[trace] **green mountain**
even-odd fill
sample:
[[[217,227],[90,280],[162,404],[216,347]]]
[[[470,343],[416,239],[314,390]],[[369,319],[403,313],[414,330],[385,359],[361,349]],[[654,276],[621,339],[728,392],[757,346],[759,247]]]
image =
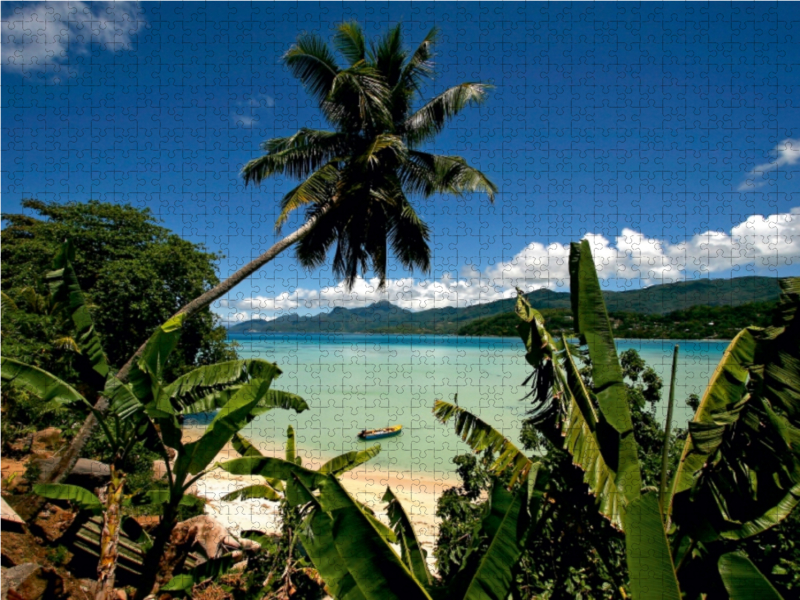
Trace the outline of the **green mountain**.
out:
[[[229,327],[231,333],[325,333],[330,332],[353,333],[433,333],[454,334],[467,324],[476,320],[513,311],[515,299],[506,299],[462,308],[446,307],[413,312],[383,301],[361,308],[347,309],[338,307],[327,313],[304,317],[294,314],[283,316],[271,321],[252,320]],[[779,293],[778,281],[774,278],[752,276],[730,279],[704,280],[658,285],[642,289],[603,293],[610,313],[636,313],[646,315],[663,315],[677,311],[684,311],[695,306],[737,306],[759,302],[771,302],[777,300]],[[569,292],[542,289],[528,293],[527,298],[536,309],[570,309]]]

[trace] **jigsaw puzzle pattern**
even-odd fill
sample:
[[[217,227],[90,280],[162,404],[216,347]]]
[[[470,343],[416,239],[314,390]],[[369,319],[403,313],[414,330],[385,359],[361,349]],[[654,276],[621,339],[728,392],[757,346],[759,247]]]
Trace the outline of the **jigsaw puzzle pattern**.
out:
[[[485,172],[500,188],[493,204],[478,195],[414,200],[419,215],[431,225],[432,272],[417,280],[392,262],[386,291],[378,291],[376,279],[361,280],[348,292],[329,264],[307,272],[287,253],[260,271],[213,308],[228,322],[367,307],[386,299],[403,326],[404,309],[460,308],[513,297],[515,286],[568,291],[568,242],[589,237],[603,282],[616,292],[683,279],[793,274],[800,254],[800,134],[797,129],[798,68],[794,42],[800,21],[797,3],[769,4],[350,3],[108,4],[76,3],[3,3],[3,191],[6,211],[25,197],[64,202],[95,198],[149,208],[179,234],[222,255],[221,276],[232,273],[275,243],[279,198],[294,184],[280,177],[247,188],[239,175],[243,164],[260,154],[257,143],[304,128],[328,128],[313,100],[279,61],[301,30],[330,39],[336,23],[357,19],[373,36],[402,21],[406,43],[413,48],[434,25],[440,28],[434,78],[423,94],[429,98],[457,82],[486,82],[495,86],[484,104],[457,115],[430,150],[462,157]],[[451,459],[467,447],[431,417],[432,400],[454,398],[511,438],[517,435],[527,406],[519,400],[528,371],[520,342],[358,334],[345,337],[322,326],[312,334],[237,334],[241,356],[273,359],[284,371],[280,387],[305,397],[312,409],[302,415],[270,415],[245,431],[266,452],[281,453],[289,423],[296,429],[299,454],[312,466],[356,447],[355,432],[402,423],[406,433],[385,442],[378,458],[345,477],[361,499],[375,502],[387,484],[407,500],[429,543],[433,537],[435,497],[456,480]],[[240,483],[218,473],[197,484],[222,514],[244,529],[276,515],[273,509],[256,501],[221,502],[220,496]],[[679,398],[701,392],[725,345],[713,342],[683,344]],[[637,348],[666,381],[672,343],[651,340],[619,346]],[[286,233],[301,223],[300,214],[283,227]]]

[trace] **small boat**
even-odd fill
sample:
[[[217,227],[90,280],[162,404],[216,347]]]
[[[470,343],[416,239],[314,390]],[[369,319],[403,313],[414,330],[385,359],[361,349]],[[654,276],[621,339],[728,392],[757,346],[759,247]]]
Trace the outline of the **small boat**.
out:
[[[402,429],[402,425],[398,425],[381,429],[365,430],[361,431],[358,435],[358,437],[364,440],[370,440],[386,438],[400,434]]]

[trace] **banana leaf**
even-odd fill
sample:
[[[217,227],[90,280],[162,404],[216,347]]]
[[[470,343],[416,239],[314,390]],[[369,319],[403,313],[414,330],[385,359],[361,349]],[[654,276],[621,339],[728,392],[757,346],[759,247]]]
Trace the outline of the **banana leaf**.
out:
[[[721,537],[733,540],[744,539],[761,533],[778,524],[790,515],[800,502],[800,483],[792,488],[780,502],[758,517],[750,521],[743,523],[737,528],[721,532]]]
[[[102,416],[86,398],[70,385],[48,372],[37,367],[25,364],[14,359],[2,357],[0,361],[0,376],[4,384],[20,388],[40,398],[46,403],[64,405],[79,403],[94,413],[107,439],[112,446],[116,446],[119,441]]]
[[[417,580],[424,586],[431,586],[432,578],[428,568],[426,557],[427,553],[422,547],[417,537],[410,520],[401,503],[388,486],[386,492],[382,499],[387,504],[387,512],[391,526],[401,546],[401,558]]]
[[[729,553],[721,556],[718,563],[719,572],[731,600],[782,600],[781,596],[766,578],[746,556],[738,553]]]
[[[255,498],[264,499],[272,501],[277,501],[281,500],[283,496],[271,486],[267,484],[255,484],[236,490],[221,497],[222,501],[231,501],[239,499],[245,500]]]
[[[227,361],[199,367],[182,376],[163,388],[163,392],[182,412],[187,413],[186,408],[194,404],[211,393],[231,386],[244,384],[254,379],[271,380],[280,375],[281,371],[275,364],[259,359]]]
[[[225,471],[235,475],[261,476],[269,480],[289,481],[295,475],[307,486],[311,489],[316,489],[318,480],[321,476],[316,472],[282,459],[271,457],[258,457],[253,456],[235,459],[221,463],[218,466]]]
[[[53,270],[44,277],[49,286],[51,295],[60,308],[68,314],[75,328],[76,334],[75,339],[82,355],[87,359],[91,367],[103,382],[109,373],[109,368],[98,332],[96,330],[77,277],[72,265],[74,258],[74,251],[71,242],[67,241],[61,247],[57,253],[53,263]]]
[[[22,389],[40,398],[45,402],[56,401],[63,405],[77,403],[92,406],[80,393],[67,383],[46,371],[34,366],[28,365],[14,359],[3,357],[0,361],[0,373],[3,383]]]
[[[365,463],[375,457],[381,451],[381,444],[376,444],[366,449],[359,451],[352,451],[336,457],[323,464],[318,471],[321,475],[340,475],[357,467]]]
[[[741,400],[745,392],[748,379],[748,366],[752,365],[755,358],[756,342],[750,329],[743,329],[731,342],[725,352],[709,384],[693,419],[694,427],[690,423],[690,434],[686,441],[676,473],[673,480],[672,497],[691,489],[695,481],[696,475],[720,445],[724,426],[715,421],[715,415],[736,404]],[[669,501],[665,506],[671,506]]]
[[[474,554],[463,566],[451,595],[464,600],[505,600],[509,595],[514,579],[513,571],[522,553],[531,522],[528,506],[528,496],[527,473],[522,480],[522,485],[512,494],[496,481],[493,487],[488,505],[489,509],[481,524],[481,534],[478,539],[487,539],[489,546],[485,553],[480,556]]]
[[[436,400],[433,411],[435,418],[445,425],[455,417],[455,432],[477,453],[488,449],[497,457],[489,469],[492,473],[499,474],[511,468],[511,475],[510,486],[525,478],[533,463],[518,448],[503,435],[486,423],[466,410],[441,400]]]
[[[133,391],[148,407],[151,416],[158,417],[173,416],[175,412],[170,403],[168,397],[161,394],[161,375],[167,360],[179,341],[186,315],[180,314],[172,318],[157,328],[148,340],[141,356],[134,363],[129,373],[128,382]]]
[[[205,469],[222,449],[247,422],[252,412],[267,394],[271,380],[255,380],[243,386],[229,402],[216,416],[199,439],[184,446],[178,457],[175,468],[176,473],[183,473],[196,474]]]
[[[250,441],[243,437],[240,433],[236,433],[233,437],[231,441],[234,448],[242,457],[261,457],[264,455]]]
[[[648,493],[632,501],[627,507],[625,517],[626,555],[630,579],[631,596],[637,600],[681,600],[681,594],[658,502],[658,493]]]
[[[515,311],[522,321],[517,328],[527,349],[526,359],[534,367],[537,378],[534,387],[534,409],[531,414],[537,428],[557,447],[561,447],[571,454],[574,463],[584,471],[583,479],[597,499],[600,513],[610,520],[615,528],[622,530],[624,508],[629,499],[623,489],[629,484],[628,473],[634,471],[634,482],[638,472],[638,459],[621,470],[618,461],[620,457],[618,437],[614,435],[602,435],[601,419],[596,413],[591,394],[585,385],[566,339],[557,342],[545,329],[543,316],[532,308],[522,292],[519,290]]]
[[[639,497],[642,485],[637,452],[627,394],[613,336],[589,243],[584,239],[580,244],[572,243],[569,260],[572,308],[575,330],[586,343],[591,361],[593,388],[599,406],[597,430],[606,461],[617,474],[615,481],[618,488],[629,501]]]
[[[325,583],[330,595],[338,600],[366,600],[366,596],[362,592],[349,570],[347,561],[343,560],[336,547],[333,537],[333,520],[330,515],[323,511],[317,499],[305,488],[305,495],[310,498],[313,507],[302,523],[298,531],[298,536],[306,552]],[[288,487],[296,486],[303,488],[302,482],[295,477]]]
[[[104,507],[98,497],[87,489],[75,485],[59,484],[37,484],[33,486],[34,492],[39,495],[48,499],[57,500],[67,500],[77,505],[80,509],[90,511],[97,514],[103,511]]]
[[[332,518],[331,534],[335,548],[364,598],[368,600],[422,600],[430,600],[430,596],[414,577],[361,508],[341,486],[340,482],[333,476],[320,477],[320,503],[323,509]]]

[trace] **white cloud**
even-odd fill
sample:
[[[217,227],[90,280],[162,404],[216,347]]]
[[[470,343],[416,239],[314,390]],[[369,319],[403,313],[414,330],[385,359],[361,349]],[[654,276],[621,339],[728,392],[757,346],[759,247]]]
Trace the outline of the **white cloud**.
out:
[[[746,179],[738,188],[739,191],[753,190],[766,185],[767,181],[765,175],[774,170],[800,162],[800,139],[795,139],[787,138],[778,144],[773,151],[775,159],[763,164],[758,165],[749,172]]]
[[[279,314],[319,312],[338,307],[350,308],[363,307],[384,299],[412,311],[434,308],[460,307],[513,297],[517,286],[527,291],[543,288],[569,291],[569,243],[554,243],[547,246],[533,241],[508,261],[493,265],[481,271],[473,265],[466,265],[458,278],[446,275],[435,281],[407,278],[388,280],[385,290],[378,291],[378,278],[367,280],[359,278],[349,293],[341,284],[320,289],[300,288],[271,297],[259,296],[220,305],[231,311],[228,321],[251,318],[274,318]],[[584,238],[590,243],[600,279],[606,281],[617,279],[648,285],[689,279],[727,272],[734,275],[800,263],[800,206],[787,213],[765,216],[755,215],[732,228],[730,232],[709,231],[675,244],[651,238],[627,228],[611,241],[601,235],[587,234]]]
[[[104,51],[113,52],[129,48],[135,35],[145,24],[138,2],[31,2],[18,5],[2,19],[2,67],[14,71],[29,71],[42,70],[69,62],[71,55],[90,54],[93,44],[100,44]]]

